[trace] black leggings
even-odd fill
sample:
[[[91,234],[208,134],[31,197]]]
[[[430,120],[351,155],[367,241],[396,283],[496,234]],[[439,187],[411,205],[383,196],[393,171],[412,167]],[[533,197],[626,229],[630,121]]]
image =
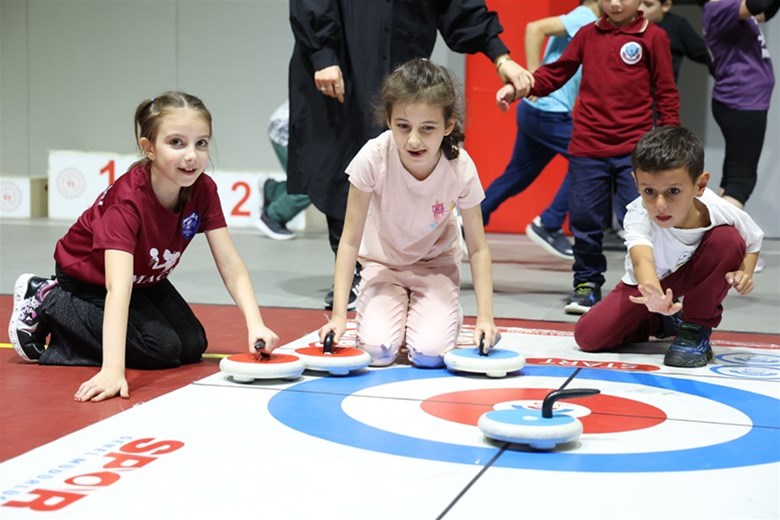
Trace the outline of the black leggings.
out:
[[[126,345],[126,366],[130,368],[149,369],[172,368],[185,364],[198,362],[208,346],[204,328],[184,299],[176,290],[167,278],[151,287],[133,289],[129,309]],[[86,284],[70,277],[57,264],[56,269],[58,285],[48,293],[41,307],[41,325],[52,333],[49,345],[38,361],[44,365],[75,365],[98,366],[102,364],[102,343],[103,321],[106,292],[104,287]]]
[[[723,195],[729,196],[737,200],[744,205],[752,193],[756,184],[758,164],[763,146],[767,124],[767,111],[757,110],[741,110],[731,108],[713,99],[712,104],[713,115],[723,134],[725,142],[725,155],[720,186],[724,191]]]

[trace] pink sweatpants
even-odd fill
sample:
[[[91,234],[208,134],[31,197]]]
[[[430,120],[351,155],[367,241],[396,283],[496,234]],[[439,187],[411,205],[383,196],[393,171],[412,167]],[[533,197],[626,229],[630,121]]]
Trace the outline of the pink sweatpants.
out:
[[[409,359],[416,366],[430,368],[443,366],[443,355],[454,347],[462,324],[462,314],[459,301],[460,265],[452,265],[437,267],[418,267],[390,268],[376,263],[365,263],[361,272],[362,284],[356,314],[356,329],[358,346],[371,354],[371,366],[385,366],[393,363],[401,346],[405,344],[409,350]]]
[[[737,270],[743,261],[745,253],[745,243],[737,229],[731,226],[718,226],[705,233],[699,246],[690,260],[674,273],[661,280],[663,291],[670,287],[675,297],[683,297],[682,320],[710,328],[716,328],[722,319],[722,302],[730,287],[725,278],[725,273]],[[649,312],[645,305],[632,303],[628,296],[640,296],[637,286],[627,285],[621,281],[607,296],[579,319],[575,326],[574,335],[577,344],[583,351],[601,351],[614,349],[632,343],[644,342],[657,331],[660,325],[659,315]]]

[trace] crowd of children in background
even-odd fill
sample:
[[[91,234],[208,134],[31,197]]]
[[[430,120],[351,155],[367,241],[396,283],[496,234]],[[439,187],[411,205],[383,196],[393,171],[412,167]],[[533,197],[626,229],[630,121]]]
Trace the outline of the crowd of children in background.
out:
[[[346,329],[347,311],[357,307],[357,342],[371,355],[373,367],[391,364],[404,345],[413,366],[437,368],[454,345],[463,321],[460,300],[461,235],[465,240],[478,305],[473,342],[492,346],[501,338],[493,319],[491,258],[483,227],[501,202],[525,189],[557,153],[569,158],[569,171],[551,206],[527,227],[529,237],[555,255],[573,261],[573,289],[563,309],[579,316],[574,339],[583,351],[609,350],[650,337],[674,337],[663,361],[670,366],[701,367],[713,356],[708,337],[721,320],[722,302],[731,287],[744,296],[752,290],[763,233],[743,208],[754,187],[775,76],[758,23],[775,16],[780,0],[702,0],[705,45],[686,20],[670,12],[672,0],[587,0],[570,12],[530,23],[526,35],[527,64],[534,80],[506,82],[496,93],[496,105],[504,111],[518,100],[515,149],[505,172],[483,193],[476,167],[463,146],[464,130],[462,92],[452,72],[421,57],[406,61],[385,78],[372,108],[376,124],[387,130],[365,143],[345,169],[349,184],[346,213],[337,250],[330,321],[320,331],[321,338],[333,331],[337,342]],[[204,231],[224,283],[246,319],[248,351],[261,341],[270,353],[279,339],[262,321],[252,283],[228,233],[213,180],[206,174],[212,115],[198,98],[182,92],[168,92],[138,104],[135,116],[136,139],[143,158],[108,188],[55,246],[55,278],[21,275],[16,282],[9,337],[22,359],[48,364],[99,366],[99,372],[79,387],[73,398],[83,401],[130,395],[124,367],[163,368],[199,361],[207,346],[206,331],[167,278],[195,235]],[[680,126],[677,80],[683,56],[707,66],[715,79],[711,109],[727,143],[719,193],[707,188],[703,146],[695,134]],[[266,181],[258,228],[272,239],[293,238],[285,224],[312,201],[305,195],[288,195],[285,181]],[[613,213],[625,233],[625,276],[601,301],[607,263],[602,242]],[[282,166],[286,168],[289,109],[284,103],[273,116],[268,133]],[[574,245],[562,234],[563,218],[568,212]],[[497,69],[511,61],[507,55],[497,58]]]

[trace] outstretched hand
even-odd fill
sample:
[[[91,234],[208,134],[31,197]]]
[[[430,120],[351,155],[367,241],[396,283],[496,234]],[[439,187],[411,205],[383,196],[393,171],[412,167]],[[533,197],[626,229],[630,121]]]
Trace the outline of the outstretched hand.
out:
[[[665,293],[661,292],[658,288],[649,285],[639,284],[638,287],[641,296],[629,296],[630,301],[637,304],[643,304],[647,307],[649,311],[669,316],[674,314],[682,309],[682,303],[674,302],[672,291],[668,288]]]

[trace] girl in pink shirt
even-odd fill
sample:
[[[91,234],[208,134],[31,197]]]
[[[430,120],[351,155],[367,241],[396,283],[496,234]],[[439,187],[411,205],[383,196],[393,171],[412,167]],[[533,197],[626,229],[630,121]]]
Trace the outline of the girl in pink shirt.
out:
[[[462,101],[452,74],[446,69],[421,58],[402,64],[384,80],[375,109],[376,120],[390,129],[366,143],[347,168],[350,184],[345,225],[338,249],[334,280],[334,302],[332,318],[320,331],[321,340],[333,330],[336,343],[346,330],[348,296],[356,262],[363,264],[360,296],[356,311],[358,345],[372,355],[372,366],[385,366],[393,363],[401,346],[406,345],[411,363],[422,368],[443,366],[443,355],[454,347],[462,322],[459,299],[461,251],[456,209],[461,213],[477,301],[475,345],[484,334],[485,345],[493,346],[500,337],[493,319],[491,257],[484,234],[480,205],[484,195],[474,163],[459,144],[463,140]]]
[[[46,279],[27,273],[17,279],[8,336],[21,358],[45,365],[76,365],[99,366],[101,371],[80,385],[73,398],[78,401],[99,401],[118,395],[129,398],[129,386],[125,376],[125,367],[146,369],[169,368],[199,361],[208,344],[204,327],[168,278],[196,233],[204,233],[225,286],[246,318],[248,351],[253,352],[256,341],[264,340],[268,353],[275,348],[279,337],[263,323],[249,274],[228,232],[214,181],[204,171],[209,161],[209,146],[212,130],[210,113],[199,98],[182,92],[167,92],[156,98],[144,100],[135,111],[136,140],[143,157],[101,194],[57,244],[54,255],[56,263],[56,279]],[[44,344],[50,333],[48,349]]]

